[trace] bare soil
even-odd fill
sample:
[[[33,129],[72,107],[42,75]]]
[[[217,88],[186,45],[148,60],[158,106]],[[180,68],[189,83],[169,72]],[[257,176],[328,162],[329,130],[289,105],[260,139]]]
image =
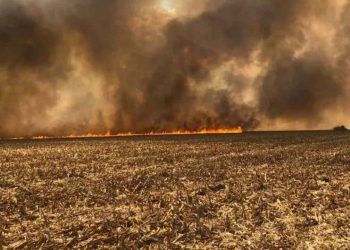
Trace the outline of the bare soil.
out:
[[[254,249],[309,249],[350,249],[350,133],[320,132],[278,132],[272,133],[250,133],[239,135],[208,135],[141,137],[102,139],[0,141],[0,248],[9,249],[82,249],[127,249],[131,248],[158,249],[231,249],[235,248]]]

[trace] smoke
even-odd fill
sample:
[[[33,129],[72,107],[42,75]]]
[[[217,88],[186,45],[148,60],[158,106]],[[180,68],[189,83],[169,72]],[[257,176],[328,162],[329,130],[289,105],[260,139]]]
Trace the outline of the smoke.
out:
[[[332,112],[347,114],[346,102],[349,90],[350,44],[350,30],[349,26],[350,2],[345,0],[222,0],[215,3],[207,0],[182,0],[172,4],[174,11],[168,12],[162,7],[171,5],[171,0],[36,0],[0,0],[0,137],[16,137],[40,135],[64,135],[94,133],[140,132],[226,128],[241,126],[247,129],[268,128],[267,124],[275,123],[277,128],[318,128],[329,125]]]

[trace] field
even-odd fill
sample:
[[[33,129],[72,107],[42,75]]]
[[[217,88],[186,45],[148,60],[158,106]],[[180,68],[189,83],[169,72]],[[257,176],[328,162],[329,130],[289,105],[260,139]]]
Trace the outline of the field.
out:
[[[10,141],[0,141],[0,247],[12,249],[56,249],[60,248],[117,249],[140,248],[149,249],[230,249],[234,248],[257,249],[297,248],[302,249],[350,249],[350,133],[320,132],[273,132],[267,133],[250,133],[234,135],[205,135],[165,136],[95,139],[73,139]]]

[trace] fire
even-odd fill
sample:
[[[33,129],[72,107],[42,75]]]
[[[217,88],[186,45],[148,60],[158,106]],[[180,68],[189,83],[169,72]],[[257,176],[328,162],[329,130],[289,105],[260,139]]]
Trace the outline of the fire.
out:
[[[182,130],[170,132],[153,132],[141,134],[129,133],[125,133],[117,134],[116,136],[122,137],[129,136],[143,136],[152,135],[156,136],[161,135],[182,135],[209,134],[238,134],[243,133],[243,129],[240,127],[232,129],[204,129],[196,131],[192,131]]]
[[[126,133],[110,134],[112,133],[108,132],[104,134],[94,134],[90,133],[82,135],[57,136],[35,136],[29,139],[39,140],[48,139],[68,139],[73,138],[71,139],[78,138],[106,138],[121,137],[144,136],[155,136],[178,135],[189,135],[212,134],[240,134],[244,132],[242,127],[236,127],[238,128],[228,129],[203,129],[196,131],[181,130],[177,131],[169,132],[160,132],[138,133],[134,133],[130,132]],[[28,138],[12,138],[15,140],[26,139]]]

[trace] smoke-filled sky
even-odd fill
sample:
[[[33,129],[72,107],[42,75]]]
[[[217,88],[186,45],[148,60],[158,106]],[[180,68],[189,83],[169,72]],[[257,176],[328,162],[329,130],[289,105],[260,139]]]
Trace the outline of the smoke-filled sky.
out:
[[[138,0],[0,0],[0,137],[28,137],[38,135],[60,136],[85,133],[154,132],[242,127],[246,129],[312,129],[328,128],[340,124],[350,124],[350,107],[348,99],[350,84],[350,0]]]

